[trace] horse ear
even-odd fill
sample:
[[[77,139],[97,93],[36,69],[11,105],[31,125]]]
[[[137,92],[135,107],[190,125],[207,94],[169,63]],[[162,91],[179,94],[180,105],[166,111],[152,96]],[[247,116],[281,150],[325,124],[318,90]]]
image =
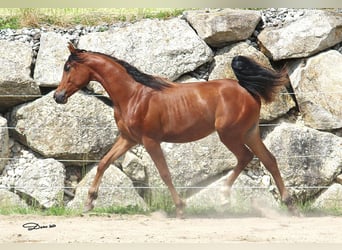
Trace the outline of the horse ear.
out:
[[[75,54],[77,49],[76,48],[73,43],[69,41],[68,44],[68,48],[71,54]]]

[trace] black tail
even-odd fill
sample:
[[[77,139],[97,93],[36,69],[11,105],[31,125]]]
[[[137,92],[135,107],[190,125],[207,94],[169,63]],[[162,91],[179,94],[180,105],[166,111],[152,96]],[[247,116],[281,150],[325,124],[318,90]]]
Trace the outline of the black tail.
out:
[[[280,87],[286,85],[289,81],[286,69],[285,68],[279,72],[269,69],[261,65],[250,58],[243,56],[235,56],[232,61],[232,68],[239,82],[239,84],[252,94],[254,96],[259,96],[267,102],[273,101],[275,95]]]

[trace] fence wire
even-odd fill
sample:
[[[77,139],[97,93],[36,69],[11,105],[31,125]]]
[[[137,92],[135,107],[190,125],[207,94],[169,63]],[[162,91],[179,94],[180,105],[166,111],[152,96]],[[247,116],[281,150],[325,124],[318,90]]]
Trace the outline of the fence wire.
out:
[[[300,91],[296,92],[281,92],[276,95],[311,95],[328,94],[342,94],[342,91],[332,91],[334,92],[328,91]],[[35,98],[39,98],[45,96],[44,94],[27,95],[25,94],[0,94],[0,97],[12,98],[16,97]],[[101,97],[105,97],[104,95],[98,94],[89,94],[89,96]]]
[[[135,189],[133,190],[140,189],[152,189],[167,190],[169,189],[165,186],[102,186],[101,184],[100,189],[106,190],[105,189],[113,190],[118,189]],[[221,186],[217,185],[218,186],[174,186],[176,189],[181,190],[188,190],[195,189],[199,190],[206,189],[219,190],[223,188],[225,186]],[[276,187],[272,185],[272,186],[263,187],[257,186],[233,186],[232,189],[237,190],[268,190]],[[284,186],[288,189],[327,189],[331,186]],[[20,192],[20,189],[24,190],[31,187],[27,186],[7,186],[0,185],[0,189],[16,189]],[[54,189],[70,189],[74,191],[75,187],[63,186],[53,186],[52,188]],[[46,188],[46,186],[42,186],[36,185],[34,187],[35,189],[42,188]],[[88,191],[89,187],[88,186],[84,186],[82,187],[77,187],[77,189],[87,189]],[[51,189],[51,188],[50,186],[49,189]]]

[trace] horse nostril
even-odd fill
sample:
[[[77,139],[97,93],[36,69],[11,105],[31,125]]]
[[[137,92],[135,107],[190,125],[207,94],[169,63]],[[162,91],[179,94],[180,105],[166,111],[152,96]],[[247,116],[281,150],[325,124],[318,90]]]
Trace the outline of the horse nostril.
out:
[[[67,101],[66,94],[65,96],[65,91],[63,90],[58,92],[57,91],[55,92],[53,97],[56,102],[60,104],[65,104]]]

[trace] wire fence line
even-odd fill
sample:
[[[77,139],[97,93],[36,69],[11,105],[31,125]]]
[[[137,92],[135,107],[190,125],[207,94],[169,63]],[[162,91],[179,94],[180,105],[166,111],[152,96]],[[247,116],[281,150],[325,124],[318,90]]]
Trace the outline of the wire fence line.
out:
[[[100,189],[106,190],[104,189],[111,190],[117,189],[130,190],[142,189],[149,190],[147,189],[154,190],[168,190],[168,187],[164,185],[162,186],[113,186],[102,186],[101,184]],[[191,189],[200,190],[204,189],[211,190],[222,190],[225,186],[221,185],[203,186],[179,186],[175,185],[174,187],[179,190],[193,190]],[[277,188],[273,185],[267,186],[261,187],[263,186],[237,186],[233,185],[232,189],[237,190],[270,190],[270,188]],[[321,190],[322,189],[327,189],[331,186],[309,186],[305,185],[301,186],[294,186],[284,186],[288,189],[298,189],[302,190],[309,189],[307,190],[317,189]],[[20,186],[8,185],[9,186],[0,185],[0,190],[3,189],[17,189],[18,191],[23,190],[29,188],[29,186]],[[54,187],[49,186],[49,189],[53,188],[54,189],[69,189],[73,190],[77,187],[63,186],[52,186]],[[89,189],[89,186],[78,186],[77,189]],[[30,186],[36,188],[43,188],[47,186],[40,186],[38,184],[34,186]]]
[[[332,158],[335,156],[329,155],[303,155],[285,156],[279,156],[275,155],[278,161],[281,160],[291,159],[310,158]],[[88,163],[97,163],[102,159],[73,159],[75,160],[69,159],[63,159],[55,158],[60,162],[69,162]],[[0,160],[9,160],[18,159],[18,157],[1,157]],[[255,157],[252,159],[255,160],[259,158]],[[49,158],[54,158],[52,157],[46,157]],[[23,157],[21,158],[25,158],[27,157]]]
[[[278,123],[261,123],[260,122],[259,127],[275,127],[281,125]],[[82,126],[82,125],[79,127],[86,128],[98,128],[98,130],[101,130],[103,128],[109,128],[105,126],[99,126],[95,124],[91,126],[87,125],[88,126]],[[13,130],[17,129],[17,127],[9,126],[2,126],[4,127],[0,127],[0,129],[4,129]],[[323,124],[330,125],[334,123],[330,122],[320,122],[320,124]],[[78,119],[76,118],[78,117],[74,116],[72,117]],[[63,117],[65,118],[68,116]]]
[[[281,92],[277,94],[282,95],[295,95],[299,94],[304,95],[309,95],[328,94],[342,94],[342,91],[332,91],[334,92],[328,91],[300,91],[296,92]],[[9,98],[20,97],[24,97],[28,98],[30,97],[34,98],[37,97],[37,98],[45,96],[46,95],[40,94],[31,94],[33,95],[25,94],[0,94],[0,98],[3,97]],[[105,97],[104,95],[98,94],[90,94],[90,96],[101,97]]]

